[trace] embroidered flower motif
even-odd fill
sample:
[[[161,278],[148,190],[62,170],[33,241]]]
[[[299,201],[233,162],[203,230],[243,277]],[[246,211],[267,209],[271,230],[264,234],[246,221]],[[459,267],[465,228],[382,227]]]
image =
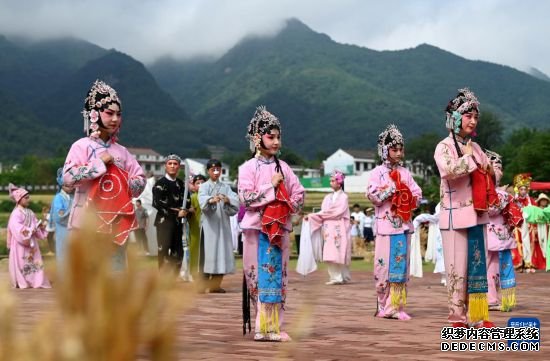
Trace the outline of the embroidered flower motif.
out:
[[[91,122],[96,123],[99,119],[99,113],[98,111],[94,109],[95,110],[91,110],[89,114],[90,120]]]
[[[461,131],[460,130],[462,122],[462,115],[461,113],[457,111],[453,111],[452,115],[451,116],[454,121],[454,127],[453,131],[457,134]]]

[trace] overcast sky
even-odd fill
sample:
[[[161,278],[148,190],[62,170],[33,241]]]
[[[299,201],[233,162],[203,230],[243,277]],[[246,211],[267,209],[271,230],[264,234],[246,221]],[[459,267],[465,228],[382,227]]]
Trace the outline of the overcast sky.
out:
[[[69,35],[87,40],[105,48],[115,48],[148,64],[164,54],[179,58],[209,55],[220,56],[247,34],[273,35],[284,25],[284,20],[293,17],[300,19],[315,31],[325,33],[337,42],[353,44],[379,50],[392,50],[414,47],[422,43],[431,44],[469,59],[479,59],[515,67],[523,71],[532,65],[550,76],[550,1],[546,0],[381,0],[133,0],[0,0],[0,34],[51,37]]]

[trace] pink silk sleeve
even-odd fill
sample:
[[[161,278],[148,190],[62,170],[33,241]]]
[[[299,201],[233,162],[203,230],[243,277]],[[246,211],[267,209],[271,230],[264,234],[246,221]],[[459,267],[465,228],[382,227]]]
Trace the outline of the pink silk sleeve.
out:
[[[126,168],[125,170],[128,172],[129,180],[129,188],[131,192],[133,198],[138,198],[141,194],[145,188],[146,184],[146,179],[142,168],[134,157],[126,150],[127,155]]]
[[[287,172],[285,173],[288,179],[285,181],[289,195],[290,200],[292,205],[292,213],[298,213],[302,209],[304,202],[305,189],[304,188],[299,181],[298,177],[293,173],[289,166]]]
[[[24,226],[24,215],[20,212],[15,209],[10,217],[8,228],[8,232],[9,236],[8,241],[10,246],[13,247],[16,242],[25,247],[29,247],[33,234],[33,230],[29,227]]]
[[[459,158],[456,157],[447,144],[439,143],[434,154],[434,158],[438,167],[441,179],[454,179],[466,176],[473,172],[477,167],[472,157],[468,155],[464,155]]]
[[[349,210],[348,199],[347,195],[344,193],[337,198],[337,202],[331,204],[330,200],[331,194],[328,195],[324,198],[320,212],[309,214],[308,218],[312,232],[321,227],[323,222],[329,220],[338,220],[344,218],[346,214]]]
[[[88,155],[86,149],[83,149],[82,144],[77,142],[72,145],[65,162],[63,170],[63,181],[65,185],[78,186],[82,183],[98,178],[106,172],[106,166],[100,158],[96,158],[88,160]]]
[[[239,200],[248,209],[261,208],[275,200],[275,193],[273,185],[270,182],[262,184],[255,184],[255,170],[249,167],[245,164],[239,168],[238,189]]]
[[[372,172],[370,176],[367,188],[366,197],[376,206],[380,206],[395,193],[395,184],[389,175],[389,171],[387,174],[383,174],[380,167],[376,167]]]

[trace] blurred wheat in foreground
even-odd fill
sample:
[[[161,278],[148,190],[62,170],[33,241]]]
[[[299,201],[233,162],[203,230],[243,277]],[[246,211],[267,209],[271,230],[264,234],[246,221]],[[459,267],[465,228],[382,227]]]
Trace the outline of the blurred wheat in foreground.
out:
[[[129,251],[128,270],[116,273],[111,270],[111,254],[115,246],[108,238],[96,233],[90,220],[85,230],[71,236],[67,256],[67,262],[62,273],[53,286],[57,296],[55,307],[41,319],[37,320],[33,329],[23,334],[16,329],[16,298],[13,292],[35,292],[31,290],[10,290],[6,287],[0,287],[0,361],[8,360],[13,361],[40,360],[44,361],[93,360],[120,361],[142,358],[149,360],[174,360],[175,314],[180,313],[185,305],[190,306],[192,295],[183,293],[174,286],[174,279],[167,274],[159,274],[156,269],[136,271],[136,258]]]

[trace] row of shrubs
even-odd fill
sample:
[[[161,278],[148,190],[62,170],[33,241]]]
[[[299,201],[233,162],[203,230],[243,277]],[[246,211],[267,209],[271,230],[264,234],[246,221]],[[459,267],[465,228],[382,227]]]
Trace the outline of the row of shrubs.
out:
[[[3,200],[1,201],[0,202],[0,213],[11,213],[15,206],[14,202],[10,200]],[[46,205],[46,203],[42,201],[31,201],[30,204],[29,208],[33,210],[37,215],[38,218],[40,218],[40,213],[42,212],[42,208]]]

